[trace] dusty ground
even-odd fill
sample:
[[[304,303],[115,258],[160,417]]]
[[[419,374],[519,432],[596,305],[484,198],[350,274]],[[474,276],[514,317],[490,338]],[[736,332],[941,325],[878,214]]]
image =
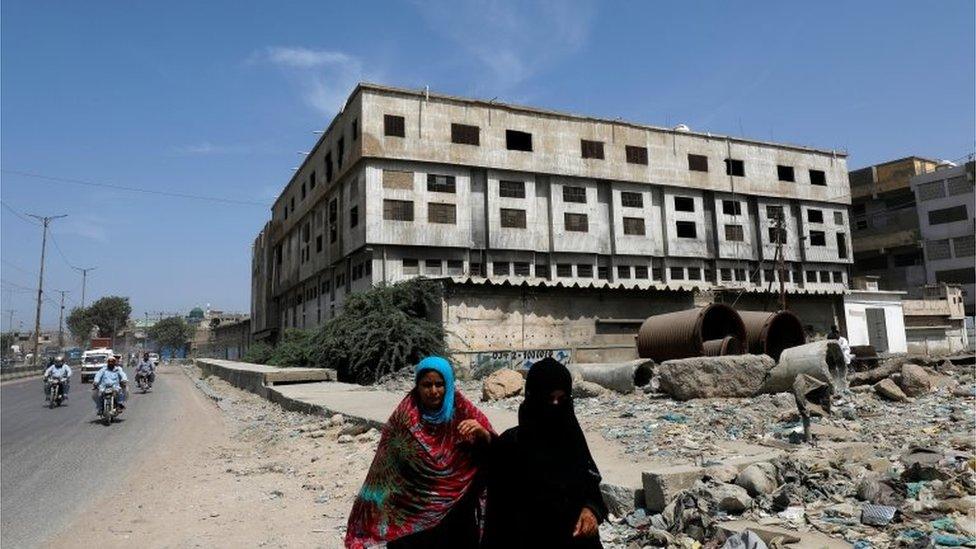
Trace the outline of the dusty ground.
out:
[[[193,385],[199,371],[187,366],[187,375],[178,386],[182,393],[187,418],[171,431],[161,434],[158,446],[136,475],[124,481],[116,493],[94,504],[86,520],[79,520],[49,545],[54,548],[101,547],[341,547],[348,512],[375,451],[376,432],[364,434],[347,443],[337,443],[341,426],[322,418],[282,411],[279,407],[212,377]]]

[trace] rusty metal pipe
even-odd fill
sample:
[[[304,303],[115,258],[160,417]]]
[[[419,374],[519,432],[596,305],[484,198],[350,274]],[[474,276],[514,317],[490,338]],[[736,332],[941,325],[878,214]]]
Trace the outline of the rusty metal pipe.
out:
[[[752,354],[767,354],[777,362],[783,350],[806,343],[806,335],[800,320],[794,313],[787,311],[772,312],[756,311],[738,311],[746,328],[748,352]]]
[[[646,319],[639,330],[637,341],[638,353],[641,358],[650,358],[660,363],[666,360],[703,356],[705,340],[721,340],[730,335],[737,338],[739,342],[746,341],[746,330],[741,318],[735,310],[725,304],[712,304],[702,308],[697,308],[652,316]]]
[[[738,355],[743,354],[742,350],[742,346],[739,340],[735,337],[730,335],[725,337],[726,338],[705,341],[703,344],[703,356],[719,356]]]

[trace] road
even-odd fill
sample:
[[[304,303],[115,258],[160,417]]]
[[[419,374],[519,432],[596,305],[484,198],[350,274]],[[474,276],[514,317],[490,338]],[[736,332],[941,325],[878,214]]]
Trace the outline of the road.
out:
[[[14,381],[0,386],[0,491],[4,495],[0,504],[0,545],[7,547],[37,547],[64,528],[80,513],[88,511],[89,504],[126,477],[142,453],[152,448],[162,426],[169,425],[178,412],[181,392],[171,390],[183,374],[177,365],[161,366],[152,392],[144,395],[138,390],[131,391],[127,409],[118,422],[107,427],[97,421],[89,388],[81,384],[77,373],[73,376],[69,403],[65,406],[51,410],[46,407],[39,378]],[[127,370],[130,381],[135,379],[132,372]]]

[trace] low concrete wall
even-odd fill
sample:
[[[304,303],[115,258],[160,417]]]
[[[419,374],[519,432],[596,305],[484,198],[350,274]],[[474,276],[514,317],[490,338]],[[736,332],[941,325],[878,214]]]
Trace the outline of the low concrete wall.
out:
[[[237,387],[257,394],[263,398],[269,398],[268,388],[264,383],[264,374],[260,372],[230,368],[210,360],[206,359],[196,359],[195,363],[205,375],[214,375]]]
[[[194,361],[205,375],[215,375],[237,387],[254,393],[266,399],[270,399],[269,388],[277,384],[291,384],[327,381],[336,381],[337,377],[335,370],[324,368],[285,368],[216,359],[199,358]]]
[[[27,367],[20,367],[7,369],[1,372],[0,373],[0,382],[29,377],[38,377],[42,375],[46,367],[42,366],[29,366]]]

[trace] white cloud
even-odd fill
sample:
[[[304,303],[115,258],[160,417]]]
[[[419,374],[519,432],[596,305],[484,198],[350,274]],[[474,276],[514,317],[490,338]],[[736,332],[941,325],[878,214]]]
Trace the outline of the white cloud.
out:
[[[489,69],[489,88],[505,91],[529,79],[552,64],[577,52],[586,44],[595,6],[591,1],[568,2],[549,0],[531,4],[504,0],[483,1],[471,0],[416,0],[415,4],[433,30],[442,34],[478,63]]]
[[[363,64],[359,58],[339,51],[309,49],[304,47],[269,47],[249,57],[248,63],[269,63],[280,68],[296,83],[306,103],[325,115],[332,115],[340,111],[352,90],[359,82],[367,79]]]
[[[253,154],[268,151],[269,147],[261,145],[233,144],[215,144],[209,141],[205,141],[196,143],[171,147],[171,153],[177,156],[204,156]]]
[[[55,230],[60,234],[66,234],[79,236],[102,243],[108,242],[108,228],[103,218],[89,214],[79,214],[70,216],[61,221]]]

